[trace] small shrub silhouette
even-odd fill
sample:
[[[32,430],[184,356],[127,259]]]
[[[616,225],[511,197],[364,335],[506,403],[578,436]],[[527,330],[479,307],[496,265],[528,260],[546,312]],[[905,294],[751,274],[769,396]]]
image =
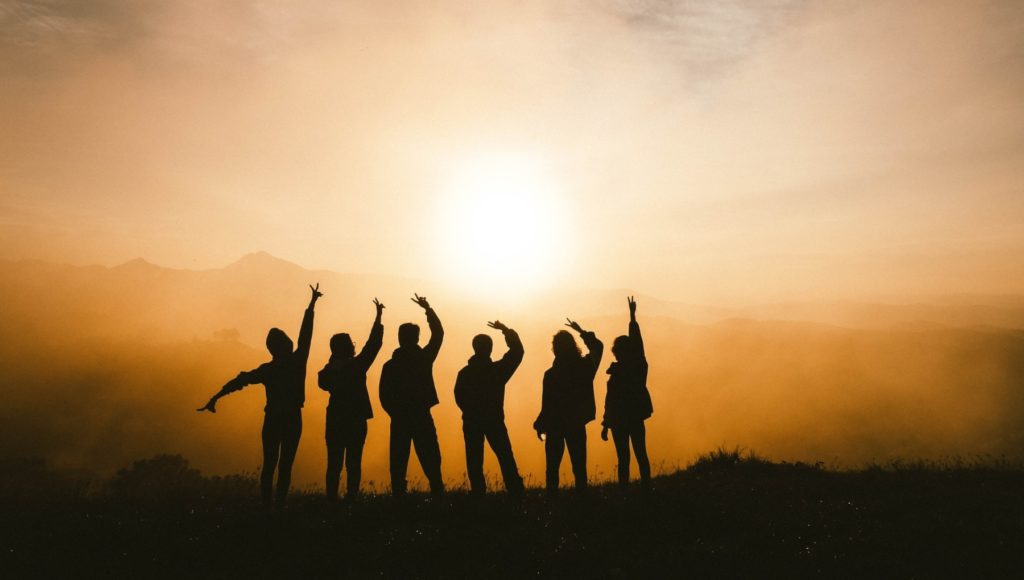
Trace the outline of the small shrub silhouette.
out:
[[[129,497],[165,498],[199,493],[204,486],[205,479],[198,470],[190,467],[187,459],[180,455],[161,454],[148,459],[135,461],[130,468],[119,470],[110,483],[110,489],[115,495]]]
[[[825,466],[821,461],[811,464],[800,462],[791,463],[787,462],[773,462],[761,456],[750,450],[745,450],[739,447],[730,450],[721,447],[708,453],[700,455],[695,462],[688,467],[686,471],[690,473],[704,474],[715,473],[735,473],[752,475],[785,472],[822,472]]]

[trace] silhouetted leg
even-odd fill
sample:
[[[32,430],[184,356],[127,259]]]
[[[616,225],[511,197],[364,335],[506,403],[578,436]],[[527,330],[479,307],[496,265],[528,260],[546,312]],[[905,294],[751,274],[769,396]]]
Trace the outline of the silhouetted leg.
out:
[[[475,493],[483,493],[487,490],[483,471],[484,433],[478,426],[468,421],[464,421],[463,428],[466,455],[467,475],[471,486],[471,490]]]
[[[326,496],[332,500],[337,499],[338,493],[339,481],[345,454],[345,446],[337,426],[328,422],[327,444]]]
[[[411,434],[406,419],[392,419],[390,429],[390,465],[392,493],[397,496],[405,493],[407,485],[406,477],[410,452]]]
[[[301,411],[296,409],[287,416],[282,439],[279,463],[276,496],[276,502],[278,506],[284,505],[290,487],[291,473],[302,429]]]
[[[617,469],[619,486],[624,487],[628,485],[629,479],[630,452],[629,448],[630,440],[630,429],[625,426],[622,426],[611,429],[613,439],[617,456]]]
[[[567,445],[575,481],[575,490],[580,491],[585,490],[588,484],[587,479],[587,465],[586,434],[585,425],[573,427],[566,432],[566,444]]]
[[[347,459],[346,463],[347,475],[347,499],[353,499],[358,495],[361,481],[361,460],[367,432],[366,420],[355,423],[352,427],[352,432],[349,441],[347,441]]]
[[[645,486],[649,485],[651,474],[651,469],[646,447],[646,431],[644,421],[639,421],[638,425],[636,426],[631,435],[634,450],[637,460],[640,476],[641,483]]]
[[[435,427],[432,416],[428,413],[419,418],[413,434],[413,442],[417,456],[430,485],[431,494],[443,494],[445,490],[441,470],[441,456]]]
[[[546,434],[545,445],[546,467],[546,488],[549,493],[554,493],[558,491],[559,485],[559,471],[565,448],[565,440],[562,434],[550,432]]]
[[[265,415],[262,431],[263,459],[260,482],[261,496],[264,504],[268,506],[272,503],[273,491],[273,477],[278,461],[281,440],[279,430],[273,418],[269,415]]]
[[[486,432],[487,439],[498,460],[506,489],[510,493],[520,493],[523,489],[523,483],[516,464],[506,426],[503,421],[490,425]]]

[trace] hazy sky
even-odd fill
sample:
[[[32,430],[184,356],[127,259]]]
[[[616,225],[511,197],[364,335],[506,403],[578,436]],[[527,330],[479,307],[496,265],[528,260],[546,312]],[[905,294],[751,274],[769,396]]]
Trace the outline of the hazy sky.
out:
[[[738,302],[956,292],[1024,292],[1024,3],[1013,1],[704,1],[428,2],[289,2],[0,0],[0,257],[114,264],[141,256],[165,266],[215,268],[260,249],[310,267],[444,278],[459,285],[495,275],[493,262],[545,283],[634,288],[677,300]]]

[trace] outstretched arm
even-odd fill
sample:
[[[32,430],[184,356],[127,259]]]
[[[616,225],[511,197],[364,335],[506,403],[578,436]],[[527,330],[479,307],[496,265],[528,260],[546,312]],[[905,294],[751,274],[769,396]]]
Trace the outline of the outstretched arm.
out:
[[[383,336],[382,313],[385,306],[375,298],[373,302],[376,308],[376,316],[368,338],[361,351],[357,356],[359,366],[365,372],[373,363],[381,348]]]
[[[310,285],[311,293],[311,298],[308,306],[304,313],[300,330],[296,351],[303,360],[308,359],[313,329],[314,310],[317,300],[324,295],[318,290],[319,285],[318,282],[316,286]]]
[[[502,378],[507,381],[514,373],[523,360],[524,350],[522,342],[517,332],[499,321],[488,322],[489,327],[499,330],[503,333],[508,350],[497,363],[497,367]]]
[[[436,313],[431,307],[425,296],[424,298],[414,293],[413,301],[423,308],[424,308],[431,334],[427,344],[424,348],[424,351],[430,359],[432,361],[436,359],[443,340],[444,331],[440,321]]]
[[[233,392],[240,390],[246,386],[263,382],[260,370],[260,367],[251,371],[245,371],[241,372],[233,379],[227,383],[209,400],[205,406],[197,409],[197,411],[208,411],[212,413],[216,413],[216,404],[219,399]]]
[[[587,355],[584,357],[589,363],[595,374],[600,365],[603,355],[603,344],[596,336],[593,332],[585,330],[576,322],[567,318],[567,326],[579,333],[588,351]]]

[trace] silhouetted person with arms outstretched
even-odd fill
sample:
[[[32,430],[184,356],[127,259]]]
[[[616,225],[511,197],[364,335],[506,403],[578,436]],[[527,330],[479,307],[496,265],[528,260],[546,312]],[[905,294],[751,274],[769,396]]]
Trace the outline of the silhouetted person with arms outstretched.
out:
[[[337,500],[339,480],[343,464],[347,470],[347,499],[353,499],[358,495],[361,477],[361,460],[367,432],[367,421],[373,417],[366,381],[366,374],[381,349],[383,336],[382,313],[385,307],[375,297],[376,316],[368,338],[359,354],[355,354],[355,347],[348,333],[335,334],[330,340],[331,357],[325,367],[319,372],[318,381],[320,388],[331,393],[327,410],[325,431],[327,450],[326,492],[328,499]]]
[[[487,492],[483,469],[484,439],[489,443],[498,460],[507,492],[518,495],[523,489],[523,482],[517,468],[504,418],[504,399],[506,385],[522,361],[524,353],[523,345],[517,333],[499,321],[487,323],[490,328],[499,330],[503,333],[508,350],[499,361],[491,361],[493,341],[489,335],[479,334],[472,339],[474,354],[463,369],[458,373],[454,389],[455,399],[463,414],[463,428],[466,451],[467,472],[473,493],[482,494]]]
[[[301,410],[304,404],[306,368],[312,335],[315,303],[323,295],[316,287],[311,285],[311,299],[302,319],[297,348],[293,349],[293,343],[286,333],[278,328],[269,329],[265,344],[273,359],[251,371],[244,371],[230,381],[198,411],[216,412],[216,403],[221,397],[253,384],[264,384],[267,400],[262,431],[263,459],[261,478],[261,492],[264,503],[270,505],[272,497],[280,508],[284,504],[290,483],[292,467],[302,429]],[[273,478],[275,467],[278,471],[277,492],[273,495]]]
[[[441,472],[441,456],[435,427],[430,408],[439,403],[432,374],[433,364],[437,357],[444,333],[440,320],[425,298],[416,295],[412,300],[425,310],[431,335],[425,347],[419,347],[419,327],[412,323],[403,323],[398,330],[399,348],[395,350],[391,359],[383,365],[380,383],[380,398],[382,406],[391,418],[390,433],[390,465],[392,493],[397,496],[404,495],[407,485],[406,477],[411,445],[415,446],[416,455],[429,482],[431,491],[434,495],[445,493]]]
[[[618,460],[618,479],[621,487],[628,486],[631,442],[637,459],[641,483],[646,490],[650,483],[650,465],[646,448],[644,421],[652,415],[653,407],[647,386],[648,364],[639,325],[636,319],[636,301],[630,296],[627,300],[630,314],[628,336],[620,336],[615,339],[611,350],[616,359],[607,370],[609,376],[601,436],[607,442],[609,428],[612,434]]]
[[[559,484],[559,470],[564,451],[568,449],[577,492],[587,488],[586,443],[586,424],[595,419],[596,411],[593,382],[603,354],[603,344],[594,333],[582,329],[578,323],[567,319],[567,326],[579,333],[589,351],[584,357],[569,331],[562,330],[554,335],[552,343],[554,358],[552,366],[545,372],[543,380],[542,408],[534,426],[539,438],[545,442],[546,468],[546,487],[549,493],[557,492]]]

